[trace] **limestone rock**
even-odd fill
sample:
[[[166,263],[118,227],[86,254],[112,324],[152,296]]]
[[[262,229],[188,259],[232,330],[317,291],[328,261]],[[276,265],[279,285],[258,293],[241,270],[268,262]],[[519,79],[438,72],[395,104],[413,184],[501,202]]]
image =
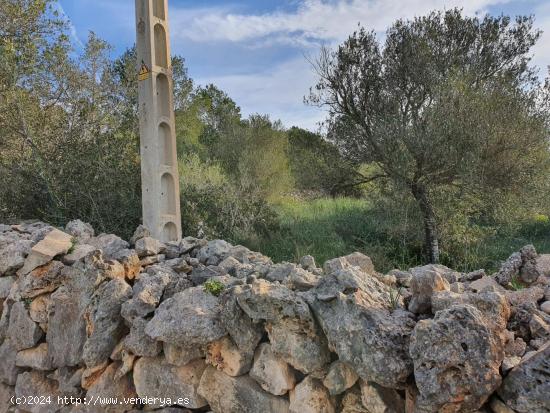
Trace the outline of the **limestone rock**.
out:
[[[232,340],[232,339],[226,336],[207,345],[206,357],[206,361],[226,374],[233,377],[239,376],[247,373],[252,366],[252,364],[254,353],[250,351],[243,351],[238,348]]]
[[[46,293],[55,291],[62,283],[64,281],[65,267],[60,261],[52,261],[47,264],[39,267],[21,277],[19,290],[22,298],[32,298]]]
[[[17,376],[21,369],[16,366],[16,360],[17,350],[13,344],[11,343],[10,339],[6,339],[0,346],[0,381],[11,386],[15,386]]]
[[[398,269],[394,269],[389,272],[389,275],[395,276],[397,285],[402,287],[409,288],[412,280],[412,275],[410,272],[406,271],[402,271]]]
[[[393,389],[385,388],[376,384],[377,383],[362,382],[361,386],[362,402],[369,413],[384,413],[405,412],[405,401],[397,391]]]
[[[498,283],[504,286],[509,285],[514,278],[517,278],[526,284],[530,284],[537,280],[540,274],[537,265],[537,254],[535,248],[531,245],[524,246],[519,252],[513,253],[502,265],[496,276],[496,279]]]
[[[206,265],[218,265],[222,260],[228,256],[230,251],[231,245],[225,241],[221,240],[214,240],[209,242],[198,251],[197,256],[200,262]]]
[[[515,412],[504,404],[501,400],[496,397],[493,397],[490,402],[490,408],[493,413],[515,413]]]
[[[326,341],[315,321],[306,302],[298,294],[279,284],[273,284],[263,280],[258,280],[250,285],[245,286],[236,292],[237,301],[246,314],[253,320],[265,320],[273,351],[284,358],[295,368],[307,374],[321,370],[330,360],[329,352]]]
[[[540,307],[541,311],[546,312],[544,313],[550,314],[550,301],[546,301],[540,305]]]
[[[300,260],[300,265],[303,269],[308,270],[312,270],[316,268],[316,265],[314,257],[310,255],[305,255],[307,256],[303,256]]]
[[[160,241],[150,237],[144,237],[136,241],[135,245],[135,249],[137,254],[141,258],[149,256],[154,256],[164,252],[165,248],[166,248],[164,244]]]
[[[32,240],[19,237],[19,236],[13,233],[9,233],[7,234],[0,234],[0,276],[5,275],[12,275],[24,265],[25,259],[30,252],[33,244]]]
[[[201,264],[194,268],[190,274],[189,277],[195,285],[202,285],[207,281],[213,278],[225,275],[226,271],[220,267],[211,265],[207,266]]]
[[[358,387],[359,386],[354,386],[342,396],[341,407],[340,413],[369,413],[363,405],[361,392]]]
[[[143,225],[140,224],[136,229],[134,233],[130,239],[130,243],[131,245],[135,245],[138,240],[144,238],[144,237],[148,237],[152,236],[150,230]]]
[[[293,290],[306,291],[316,286],[320,282],[320,277],[310,272],[300,268],[296,268],[290,272],[289,276],[286,283],[289,288]]]
[[[7,276],[3,277],[0,277],[0,305],[9,295],[12,287],[16,280],[17,279],[13,276]]]
[[[542,254],[537,257],[536,258],[536,266],[538,273],[546,277],[550,277],[550,254]]]
[[[82,378],[83,369],[72,368],[68,367],[64,367],[56,370],[47,377],[57,382],[58,389],[60,393],[64,396],[69,396],[77,397],[81,396],[83,391],[80,386]]]
[[[521,413],[542,412],[550,412],[550,342],[536,352],[524,358],[521,363],[509,372],[502,385],[498,390],[498,394],[505,403],[514,410]]]
[[[480,408],[501,383],[499,368],[504,357],[503,340],[491,330],[480,311],[468,304],[453,305],[448,309],[437,312],[433,320],[418,321],[411,338],[410,353],[414,361],[414,374],[420,394],[417,401],[417,409],[430,411],[445,410],[458,411],[470,411]]]
[[[123,320],[120,314],[122,304],[130,298],[132,293],[131,288],[124,280],[118,279],[113,279],[101,285],[96,291],[92,297],[91,302],[86,310],[85,317],[87,325],[87,339],[83,349],[83,359],[88,367],[96,366],[107,359],[124,333],[124,325]]]
[[[408,377],[413,372],[413,364],[409,354],[409,344],[410,336],[415,324],[412,314],[402,311],[391,311],[390,288],[376,279],[353,269],[339,271],[323,278],[319,286],[312,290],[307,299],[329,342],[330,348],[337,353],[340,360],[349,364],[362,379],[369,381],[373,381],[386,387],[403,387]]]
[[[251,413],[266,412],[289,413],[289,405],[288,401],[265,392],[260,387],[252,378],[248,376],[231,377],[211,366],[206,368],[201,378],[198,393],[206,399],[210,407],[214,413]]]
[[[505,330],[511,312],[509,304],[505,297],[501,294],[489,291],[478,293],[470,293],[458,294],[447,291],[436,292],[432,297],[432,310],[434,313],[449,308],[453,305],[460,304],[470,304],[479,310],[485,318],[486,322],[497,334]]]
[[[219,305],[218,298],[205,291],[200,287],[193,287],[175,295],[161,304],[156,311],[152,320],[147,324],[145,332],[153,339],[183,346],[203,345],[223,337],[226,333],[219,319]]]
[[[9,325],[7,332],[7,335],[10,339],[13,345],[18,351],[34,347],[39,341],[43,337],[44,333],[40,327],[30,318],[29,313],[24,302],[19,301],[14,303],[11,309]]]
[[[125,349],[136,356],[145,357],[156,357],[162,351],[162,343],[158,341],[153,340],[145,334],[145,328],[148,320],[137,318],[132,321],[129,335],[124,338],[123,345]]]
[[[47,323],[48,319],[48,308],[51,302],[51,294],[45,294],[35,298],[29,305],[29,314],[31,319],[37,323]]]
[[[197,393],[199,382],[206,366],[203,360],[196,360],[185,366],[179,367],[173,366],[169,364],[164,360],[160,358],[142,358],[134,365],[134,380],[137,392],[140,397],[162,397],[174,400],[185,398],[189,399],[187,403],[180,403],[179,405],[195,409],[203,407],[207,405],[206,400]],[[163,407],[159,404],[153,404],[148,407]]]
[[[328,275],[329,274],[352,267],[359,267],[361,271],[362,271],[368,274],[373,274],[375,271],[371,258],[367,256],[358,252],[354,253],[346,256],[329,260],[324,263],[323,268],[324,273]]]
[[[254,363],[250,375],[253,379],[257,381],[264,390],[274,395],[281,396],[294,388],[296,383],[296,377],[290,366],[280,357],[274,354],[269,343],[262,343],[256,351],[254,358]]]
[[[53,260],[53,258],[59,255],[66,254],[72,246],[72,237],[65,233],[56,229],[54,229],[45,236],[45,238],[32,247],[30,253],[26,259],[23,267],[18,272],[18,274],[23,275],[27,274],[36,268],[48,263]]]
[[[334,361],[331,365],[327,374],[323,381],[323,385],[328,389],[330,394],[334,396],[342,393],[353,386],[358,381],[358,376],[349,365],[340,361]]]
[[[336,413],[334,402],[330,396],[328,390],[323,387],[322,383],[318,380],[308,376],[293,389],[290,393],[290,403],[289,407],[291,413]]]
[[[237,302],[237,296],[242,294],[242,286],[237,286],[227,290],[220,296],[220,305],[222,309],[220,313],[220,320],[222,325],[229,334],[235,343],[241,350],[248,351],[253,351],[261,340],[263,333],[263,327],[261,323],[254,323],[250,317],[244,312]]]
[[[477,292],[490,291],[501,292],[505,291],[503,287],[498,283],[494,277],[490,276],[485,276],[481,278],[470,283],[468,287],[471,291]]]
[[[116,362],[109,365],[102,373],[91,385],[88,389],[86,397],[90,400],[104,400],[105,402],[111,400],[117,400],[120,402],[126,400],[126,404],[122,403],[116,404],[112,403],[99,403],[96,405],[91,405],[87,406],[87,413],[123,413],[129,410],[133,406],[127,401],[137,397],[132,381],[131,377],[125,376],[118,378],[117,373],[120,367],[120,363]]]
[[[177,366],[183,366],[188,364],[192,361],[205,356],[205,351],[199,346],[194,345],[188,347],[182,346],[178,346],[173,344],[167,343],[163,343],[163,349],[166,361],[170,364]]]
[[[10,410],[12,397],[15,396],[14,388],[10,386],[8,386],[4,384],[0,381],[0,412],[4,412],[8,413],[14,410]]]
[[[78,243],[85,243],[86,241],[94,236],[94,231],[93,227],[89,224],[77,219],[69,222],[65,228],[65,232],[72,236]]]
[[[18,407],[32,413],[52,413],[59,412],[63,406],[57,403],[57,398],[59,394],[55,381],[48,379],[43,372],[30,371],[18,375],[15,387],[15,394],[23,400],[30,400],[30,403],[22,404]],[[50,396],[52,403],[36,403],[35,397],[40,401]]]
[[[110,260],[114,259],[119,252],[123,250],[128,249],[129,245],[128,243],[117,236],[112,234],[101,234],[101,235],[91,238],[86,242],[89,244],[102,251],[103,256],[105,260]]]
[[[117,261],[121,263],[125,271],[125,275],[127,279],[132,280],[140,273],[141,269],[141,263],[139,258],[135,250],[125,249],[119,251],[115,254],[113,258]]]
[[[124,318],[131,323],[133,319],[143,317],[155,311],[161,300],[165,288],[171,281],[169,274],[159,274],[153,275],[145,274],[141,274],[138,280],[133,287],[133,294],[132,298],[123,304],[121,309],[121,313]]]
[[[413,277],[411,281],[411,287],[412,297],[408,307],[409,311],[417,314],[430,312],[431,308],[431,301],[433,293],[439,291],[450,290],[450,285],[439,270],[438,268],[432,265],[428,265],[426,266],[413,268],[411,271]]]
[[[48,371],[52,369],[52,363],[51,358],[48,352],[48,347],[47,343],[43,343],[36,347],[26,350],[18,351],[16,359],[16,365],[19,367],[25,367],[30,368],[36,370],[44,371]]]

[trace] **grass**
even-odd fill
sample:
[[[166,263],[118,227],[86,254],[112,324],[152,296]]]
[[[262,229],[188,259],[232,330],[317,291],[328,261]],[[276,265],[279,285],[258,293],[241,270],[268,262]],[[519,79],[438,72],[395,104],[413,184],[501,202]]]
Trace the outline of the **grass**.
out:
[[[370,256],[378,271],[387,271],[393,268],[406,269],[413,266],[422,264],[421,247],[418,240],[408,239],[397,230],[402,224],[403,217],[394,217],[390,211],[383,215],[376,211],[367,200],[347,198],[306,200],[286,199],[277,206],[279,227],[268,235],[247,245],[269,256],[276,262],[283,261],[298,262],[301,256],[308,255],[314,256],[318,265],[329,259],[358,251]],[[462,249],[442,263],[461,271],[470,271],[475,269],[484,268],[488,271],[495,271],[503,260],[526,244],[534,244],[539,253],[550,253],[550,222],[541,215],[529,220],[517,229],[503,228],[491,237]]]

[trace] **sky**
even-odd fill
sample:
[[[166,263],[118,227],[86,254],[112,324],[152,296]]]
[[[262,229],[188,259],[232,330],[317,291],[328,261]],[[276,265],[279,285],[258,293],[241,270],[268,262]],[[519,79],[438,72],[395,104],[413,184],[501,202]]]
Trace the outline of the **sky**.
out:
[[[322,109],[305,105],[303,100],[317,80],[307,59],[315,58],[321,46],[336,47],[360,24],[377,32],[381,38],[387,27],[398,18],[409,18],[426,14],[431,10],[461,7],[468,15],[502,15],[535,14],[536,26],[546,31],[533,52],[533,63],[541,68],[541,76],[545,74],[550,63],[550,0],[288,0],[168,0],[172,54],[184,56],[191,77],[197,85],[215,84],[236,101],[245,116],[254,113],[269,114],[272,119],[280,119],[286,127],[298,126],[315,131],[326,115]],[[120,54],[135,42],[134,0],[59,0],[61,10],[71,22],[71,33],[75,44],[81,47],[91,30],[113,45],[113,56]]]

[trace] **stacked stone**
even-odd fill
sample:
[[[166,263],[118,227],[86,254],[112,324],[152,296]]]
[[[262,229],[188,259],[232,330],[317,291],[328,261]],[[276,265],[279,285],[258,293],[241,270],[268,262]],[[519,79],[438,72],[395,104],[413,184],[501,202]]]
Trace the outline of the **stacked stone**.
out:
[[[188,237],[179,242],[163,243],[152,238],[146,228],[140,227],[129,242],[108,234],[95,235],[90,225],[74,220],[62,231],[40,222],[0,226],[0,412],[131,412],[143,410],[163,412],[265,413],[494,412],[550,412],[550,256],[538,255],[529,245],[509,258],[498,273],[488,277],[483,270],[465,274],[440,265],[430,265],[403,271],[395,270],[386,275],[377,272],[368,256],[358,253],[331,260],[318,269],[312,257],[303,257],[299,264],[274,264],[267,257],[221,240],[210,241]],[[15,396],[26,403],[15,406],[9,402]],[[85,399],[93,404],[76,404]]]

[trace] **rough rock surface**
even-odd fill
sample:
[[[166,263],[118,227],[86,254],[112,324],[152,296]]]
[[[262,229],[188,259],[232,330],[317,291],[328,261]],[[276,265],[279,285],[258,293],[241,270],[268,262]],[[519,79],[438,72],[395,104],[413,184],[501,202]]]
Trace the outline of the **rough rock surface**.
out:
[[[173,366],[169,364],[161,358],[144,358],[139,359],[134,367],[134,380],[137,392],[140,397],[162,398],[160,397],[168,398],[175,400],[186,398],[189,400],[183,401],[179,405],[195,409],[203,407],[207,405],[206,400],[197,393],[197,389],[206,365],[203,360],[196,360],[184,366],[180,367]],[[148,406],[155,408],[163,407],[159,401]]]
[[[296,383],[296,377],[290,366],[280,357],[274,354],[269,343],[262,343],[255,352],[254,363],[250,375],[253,379],[257,381],[263,389],[274,395],[283,395],[294,388]]]
[[[365,380],[372,381],[390,387],[401,387],[413,370],[413,363],[408,353],[410,335],[415,324],[411,314],[403,311],[391,311],[390,289],[375,278],[354,269],[347,269],[325,276],[321,282],[308,297],[308,302],[320,323],[327,338],[331,349],[338,355],[340,360],[354,367],[357,374]]]
[[[501,383],[499,368],[504,356],[503,341],[491,331],[480,311],[468,304],[453,305],[448,309],[437,312],[433,320],[423,320],[417,324],[411,337],[410,354],[414,361],[414,376],[420,394],[417,401],[417,408],[421,411],[470,411],[480,408]]]
[[[198,390],[198,393],[206,399],[211,408],[214,413],[249,413],[266,412],[289,413],[288,401],[282,398],[279,398],[264,391],[260,387],[253,379],[248,376],[232,377],[226,375],[215,368],[210,366],[205,371],[202,376]]]
[[[325,262],[324,270],[316,267],[314,257],[303,257],[298,264],[275,264],[263,255],[221,240],[210,241],[189,237],[177,242],[162,243],[152,238],[146,227],[138,229],[130,244],[113,234],[96,235],[89,225],[76,220],[60,231],[40,222],[0,226],[0,412],[121,413],[153,410],[162,413],[283,413],[287,412],[390,413],[490,413],[550,413],[549,403],[550,287],[550,261],[527,246],[511,257],[496,276],[487,276],[483,270],[461,273],[438,264],[381,274],[376,271],[369,257],[359,252]],[[104,399],[95,405],[8,406],[11,395],[28,393]],[[71,239],[70,251],[61,248],[38,260],[31,247],[48,245],[58,232],[63,240]],[[125,399],[124,403],[110,403],[105,398]]]
[[[517,412],[525,413],[530,412],[550,412],[550,341],[544,346],[536,352],[525,358],[508,374],[498,392],[499,395],[506,404]]]

